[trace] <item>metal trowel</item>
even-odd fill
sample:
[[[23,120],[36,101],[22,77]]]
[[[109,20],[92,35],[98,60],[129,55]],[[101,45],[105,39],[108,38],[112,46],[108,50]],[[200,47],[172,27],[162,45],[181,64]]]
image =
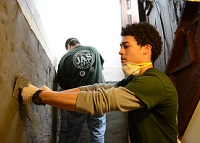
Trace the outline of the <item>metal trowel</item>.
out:
[[[14,98],[18,99],[21,93],[22,88],[28,84],[30,82],[28,80],[20,75],[17,75],[15,82],[13,92],[13,96],[12,94],[13,98]]]

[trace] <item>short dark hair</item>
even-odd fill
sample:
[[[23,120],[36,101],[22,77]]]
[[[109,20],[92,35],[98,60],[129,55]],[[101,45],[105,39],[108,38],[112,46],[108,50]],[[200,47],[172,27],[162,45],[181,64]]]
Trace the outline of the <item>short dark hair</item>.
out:
[[[71,37],[72,38],[68,38],[65,43],[66,50],[68,46],[68,44],[71,46],[73,46],[77,44],[81,44],[80,43],[77,38]]]
[[[161,53],[162,49],[162,41],[161,36],[160,36],[158,31],[150,24],[145,22],[140,22],[138,23],[129,24],[125,27],[122,27],[121,36],[133,36],[136,40],[138,45],[143,46],[150,44],[152,47],[152,54],[151,59],[154,64],[155,61]]]

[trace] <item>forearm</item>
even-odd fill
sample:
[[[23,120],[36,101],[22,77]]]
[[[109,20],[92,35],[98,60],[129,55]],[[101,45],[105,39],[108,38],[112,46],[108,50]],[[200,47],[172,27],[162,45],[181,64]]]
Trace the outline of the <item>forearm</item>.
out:
[[[41,99],[42,97],[42,102],[55,107],[68,110],[72,111],[76,111],[76,103],[77,95],[80,90],[77,87],[76,89],[66,90],[61,92],[51,91],[42,91],[40,94]]]

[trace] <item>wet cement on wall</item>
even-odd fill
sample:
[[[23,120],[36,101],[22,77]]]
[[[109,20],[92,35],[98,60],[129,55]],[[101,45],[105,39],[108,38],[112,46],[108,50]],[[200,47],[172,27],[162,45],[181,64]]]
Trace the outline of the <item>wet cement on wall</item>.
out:
[[[0,3],[0,70],[0,95],[1,99],[0,108],[0,143],[27,143],[31,142],[35,143],[40,142],[52,142],[53,138],[52,131],[53,127],[53,108],[49,106],[37,106],[30,104],[26,106],[24,105],[16,99],[12,97],[13,88],[16,77],[19,74],[27,79],[35,85],[39,87],[45,84],[51,88],[53,88],[54,83],[55,71],[53,66],[40,43],[30,28],[16,0],[1,0]]]

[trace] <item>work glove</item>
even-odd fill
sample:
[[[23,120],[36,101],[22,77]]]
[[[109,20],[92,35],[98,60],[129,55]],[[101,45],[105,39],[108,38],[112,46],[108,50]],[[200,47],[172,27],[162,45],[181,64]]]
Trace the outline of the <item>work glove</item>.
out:
[[[23,104],[33,103],[32,102],[32,98],[34,93],[35,95],[35,92],[39,90],[39,88],[29,83],[29,84],[26,85],[26,86],[22,88],[21,95],[23,100]]]

